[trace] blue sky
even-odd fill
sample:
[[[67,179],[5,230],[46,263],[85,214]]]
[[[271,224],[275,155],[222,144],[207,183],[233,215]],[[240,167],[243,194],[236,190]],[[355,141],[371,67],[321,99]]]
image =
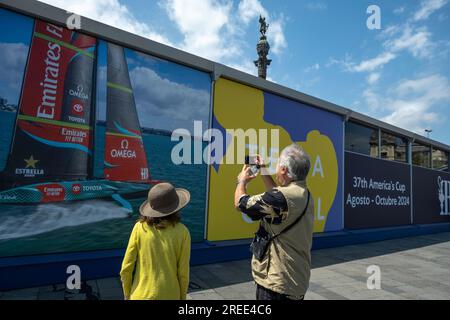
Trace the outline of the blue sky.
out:
[[[0,70],[7,70],[7,72],[3,72],[0,81],[0,97],[7,99],[9,104],[18,105],[21,87],[18,84],[22,83],[22,78],[24,73],[29,46],[32,37],[33,19],[15,14],[11,14],[5,10],[0,10],[0,30],[9,30],[11,23],[15,26],[13,32],[2,33],[0,40]]]
[[[146,37],[231,66],[252,74],[257,73],[251,62],[256,58],[255,46],[258,39],[258,13],[266,15],[270,23],[269,40],[272,46],[271,56],[273,63],[269,71],[269,80],[355,110],[423,135],[425,129],[433,129],[432,138],[450,144],[450,118],[448,110],[450,103],[450,5],[449,0],[378,0],[374,1],[356,0],[337,1],[333,0],[164,0],[155,1],[139,0],[43,0],[43,1]],[[368,5],[379,5],[381,12],[381,30],[369,30],[366,25]]]

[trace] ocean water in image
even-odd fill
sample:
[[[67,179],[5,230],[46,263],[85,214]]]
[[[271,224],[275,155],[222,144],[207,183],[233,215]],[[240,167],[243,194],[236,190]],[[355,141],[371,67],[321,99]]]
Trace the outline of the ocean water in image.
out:
[[[139,207],[146,198],[131,200],[134,211],[131,215],[115,202],[103,199],[87,201],[45,204],[34,206],[0,205],[0,257],[99,250],[120,249],[126,247],[130,233],[139,216]],[[191,193],[191,203],[182,211],[182,222],[189,228],[193,242],[198,242],[204,239],[207,165],[173,165],[171,158],[172,147],[178,142],[172,142],[170,137],[162,135],[143,134],[144,145],[146,151],[152,179],[170,182],[177,187],[188,189]],[[95,158],[95,176],[102,179],[103,165],[104,139],[105,126],[97,126],[96,131]],[[14,113],[0,112],[0,129],[12,132]],[[10,137],[2,134],[0,144],[0,168],[4,167],[6,161]]]

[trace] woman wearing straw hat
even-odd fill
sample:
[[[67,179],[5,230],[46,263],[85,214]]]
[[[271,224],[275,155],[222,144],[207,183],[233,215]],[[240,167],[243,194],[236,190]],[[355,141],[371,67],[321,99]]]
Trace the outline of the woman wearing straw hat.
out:
[[[189,266],[191,241],[189,231],[180,221],[180,211],[190,202],[190,194],[187,190],[175,188],[170,183],[162,183],[153,187],[148,194],[148,199],[141,205],[140,210],[141,217],[134,227],[132,231],[120,273],[125,299],[138,300],[186,300],[189,281]]]

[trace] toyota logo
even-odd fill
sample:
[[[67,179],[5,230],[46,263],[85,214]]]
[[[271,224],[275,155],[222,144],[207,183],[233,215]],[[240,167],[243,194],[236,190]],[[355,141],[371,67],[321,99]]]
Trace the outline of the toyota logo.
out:
[[[79,113],[83,112],[83,108],[84,109],[82,105],[80,104],[75,104],[73,107],[74,111],[78,113]]]
[[[79,194],[81,191],[81,185],[77,184],[75,185],[73,185],[72,188],[72,193],[75,194]]]

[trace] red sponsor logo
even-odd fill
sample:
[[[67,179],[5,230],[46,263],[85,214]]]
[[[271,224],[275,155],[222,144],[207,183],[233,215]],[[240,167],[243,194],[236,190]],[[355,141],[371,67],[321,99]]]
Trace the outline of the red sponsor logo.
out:
[[[132,137],[125,139],[124,138],[112,135],[107,135],[105,149],[105,161],[112,166],[109,168],[105,168],[105,177],[110,180],[117,181],[140,181],[145,182],[150,179],[150,173],[148,169],[147,159],[143,144],[141,139]]]
[[[79,195],[81,192],[81,185],[79,184],[74,184],[76,185],[72,185],[72,193],[75,195]]]
[[[50,24],[42,21],[36,21],[34,30],[35,32],[32,42],[24,80],[24,87],[20,107],[21,114],[29,116],[53,120],[61,120],[63,96],[64,96],[64,81],[71,60],[78,52],[61,44],[63,43],[70,44],[81,50],[89,48],[96,44],[96,39],[88,36],[78,34],[68,29]],[[73,40],[75,33],[78,37],[75,43]],[[43,125],[41,131],[46,131]]]
[[[71,112],[74,115],[79,117],[83,117],[85,108],[83,103],[82,101],[77,99],[73,99],[72,103]]]
[[[42,200],[40,201],[44,203],[55,202],[59,202],[64,200],[65,198],[65,190],[63,186],[59,184],[45,184],[47,185],[38,186],[37,189],[39,189],[42,195]]]
[[[19,120],[18,123],[19,127],[30,134],[49,140],[59,142],[64,142],[75,143],[83,146],[89,149],[90,145],[89,145],[91,138],[91,131],[83,129],[75,129],[63,127],[51,124],[47,124],[45,127],[46,132],[43,132],[41,126],[37,126],[32,123],[23,120]]]

